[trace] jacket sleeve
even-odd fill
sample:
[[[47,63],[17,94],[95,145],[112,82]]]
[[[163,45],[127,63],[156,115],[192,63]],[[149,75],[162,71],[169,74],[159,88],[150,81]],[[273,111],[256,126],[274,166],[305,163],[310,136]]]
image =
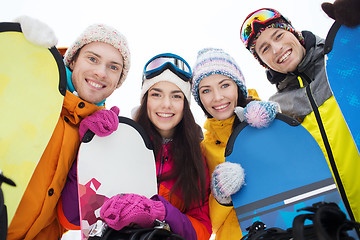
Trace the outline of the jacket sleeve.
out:
[[[57,206],[57,212],[59,220],[61,224],[65,229],[70,230],[80,230],[80,221],[79,202],[78,197],[77,174],[77,161],[75,160],[68,174],[67,179]]]
[[[201,207],[197,207],[192,209],[187,212],[186,213],[186,214],[192,223],[197,235],[197,239],[209,239],[211,235],[212,231],[212,227],[211,222],[209,216],[209,203],[208,198],[205,203]]]
[[[195,230],[189,218],[165,199],[165,198],[159,195],[154,195],[151,199],[156,201],[160,201],[164,204],[166,211],[165,222],[169,224],[171,231],[183,237],[188,240],[195,240],[197,239]]]

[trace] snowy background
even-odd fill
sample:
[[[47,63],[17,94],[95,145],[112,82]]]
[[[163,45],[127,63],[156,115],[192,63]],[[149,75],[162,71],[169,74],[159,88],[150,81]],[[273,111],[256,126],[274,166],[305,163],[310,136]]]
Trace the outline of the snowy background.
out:
[[[222,48],[227,52],[232,55],[240,66],[245,77],[248,88],[256,88],[261,99],[266,100],[275,92],[275,88],[266,79],[263,69],[245,48],[239,37],[239,32],[242,22],[249,13],[263,7],[270,7],[278,10],[292,21],[293,26],[298,30],[309,30],[321,37],[325,38],[333,22],[321,9],[321,3],[327,0],[257,0],[253,1],[235,0],[182,0],[178,1],[164,0],[104,0],[100,1],[86,0],[63,0],[59,1],[45,0],[13,0],[4,2],[0,10],[0,21],[11,21],[21,15],[28,15],[47,23],[54,30],[59,40],[57,47],[68,47],[87,26],[94,23],[103,23],[113,26],[127,37],[132,55],[132,65],[128,76],[125,82],[107,101],[107,108],[116,105],[120,108],[120,115],[130,117],[132,108],[140,104],[141,75],[144,65],[150,58],[159,53],[170,52],[180,55],[193,67],[198,51],[205,47],[211,47]],[[205,119],[203,112],[192,99],[191,108],[198,124],[202,126]],[[64,239],[80,239],[79,232],[65,234]]]

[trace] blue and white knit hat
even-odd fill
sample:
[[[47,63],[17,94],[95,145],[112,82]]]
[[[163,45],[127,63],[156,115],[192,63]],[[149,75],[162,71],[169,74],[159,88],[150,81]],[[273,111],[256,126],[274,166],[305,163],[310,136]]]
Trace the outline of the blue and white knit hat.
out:
[[[193,76],[192,80],[193,82],[192,89],[192,93],[196,101],[200,106],[199,89],[199,84],[202,79],[209,76],[214,74],[218,74],[226,76],[232,79],[239,87],[246,98],[247,96],[247,89],[245,85],[245,80],[243,75],[239,67],[234,59],[228,54],[221,49],[213,48],[204,48],[198,52],[197,60],[193,69]]]

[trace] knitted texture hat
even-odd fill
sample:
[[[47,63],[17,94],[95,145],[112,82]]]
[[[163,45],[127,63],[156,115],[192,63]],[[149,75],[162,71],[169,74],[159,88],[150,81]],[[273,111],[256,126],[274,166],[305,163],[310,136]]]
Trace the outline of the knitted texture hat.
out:
[[[193,69],[193,78],[192,93],[197,103],[200,105],[199,90],[199,84],[201,80],[209,76],[214,74],[218,74],[226,76],[232,79],[239,87],[246,98],[247,96],[247,90],[245,84],[245,80],[243,75],[239,67],[233,58],[229,54],[225,53],[222,49],[210,48],[204,48],[198,52],[197,60]]]
[[[94,42],[100,42],[107,43],[111,45],[117,49],[122,55],[124,64],[120,81],[120,86],[124,81],[129,71],[130,65],[130,52],[127,41],[124,35],[123,35],[115,29],[109,26],[102,24],[93,24],[88,27],[67,50],[64,57],[65,64],[68,68],[74,56],[80,48],[87,44]]]
[[[179,77],[170,70],[168,68],[159,75],[150,79],[145,79],[142,84],[141,94],[141,98],[139,99],[142,99],[145,94],[152,86],[161,81],[170,82],[176,85],[183,93],[190,105],[191,97],[191,88],[190,81],[185,81]]]
[[[256,34],[252,41],[248,44],[247,48],[259,62],[260,64],[266,68],[269,68],[260,58],[256,52],[255,51],[255,47],[256,41],[263,31],[269,28],[280,28],[288,31],[294,34],[303,46],[304,46],[304,38],[301,33],[301,32],[295,30],[291,23],[287,18],[282,15],[280,15],[285,19],[280,18],[276,22],[272,21],[267,24],[263,24],[265,25],[263,27],[256,30]],[[252,15],[251,13],[245,20],[244,22]]]

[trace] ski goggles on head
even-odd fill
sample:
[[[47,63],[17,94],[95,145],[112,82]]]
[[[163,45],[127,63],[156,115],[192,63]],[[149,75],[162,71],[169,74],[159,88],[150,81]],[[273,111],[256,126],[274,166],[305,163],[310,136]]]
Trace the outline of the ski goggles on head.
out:
[[[264,27],[278,21],[280,21],[291,24],[288,20],[277,11],[273,9],[267,8],[262,8],[248,15],[248,16],[242,25],[240,32],[240,35],[241,39],[247,48],[248,48],[249,44],[253,38],[254,38],[261,27]]]
[[[161,73],[167,69],[171,70],[172,72],[182,79],[187,82],[191,80],[191,76],[192,74],[191,69],[189,65],[184,59],[177,55],[169,53],[163,53],[165,54],[160,54],[154,57],[148,61],[145,65],[143,72],[143,81],[146,79],[150,79],[161,74]]]

